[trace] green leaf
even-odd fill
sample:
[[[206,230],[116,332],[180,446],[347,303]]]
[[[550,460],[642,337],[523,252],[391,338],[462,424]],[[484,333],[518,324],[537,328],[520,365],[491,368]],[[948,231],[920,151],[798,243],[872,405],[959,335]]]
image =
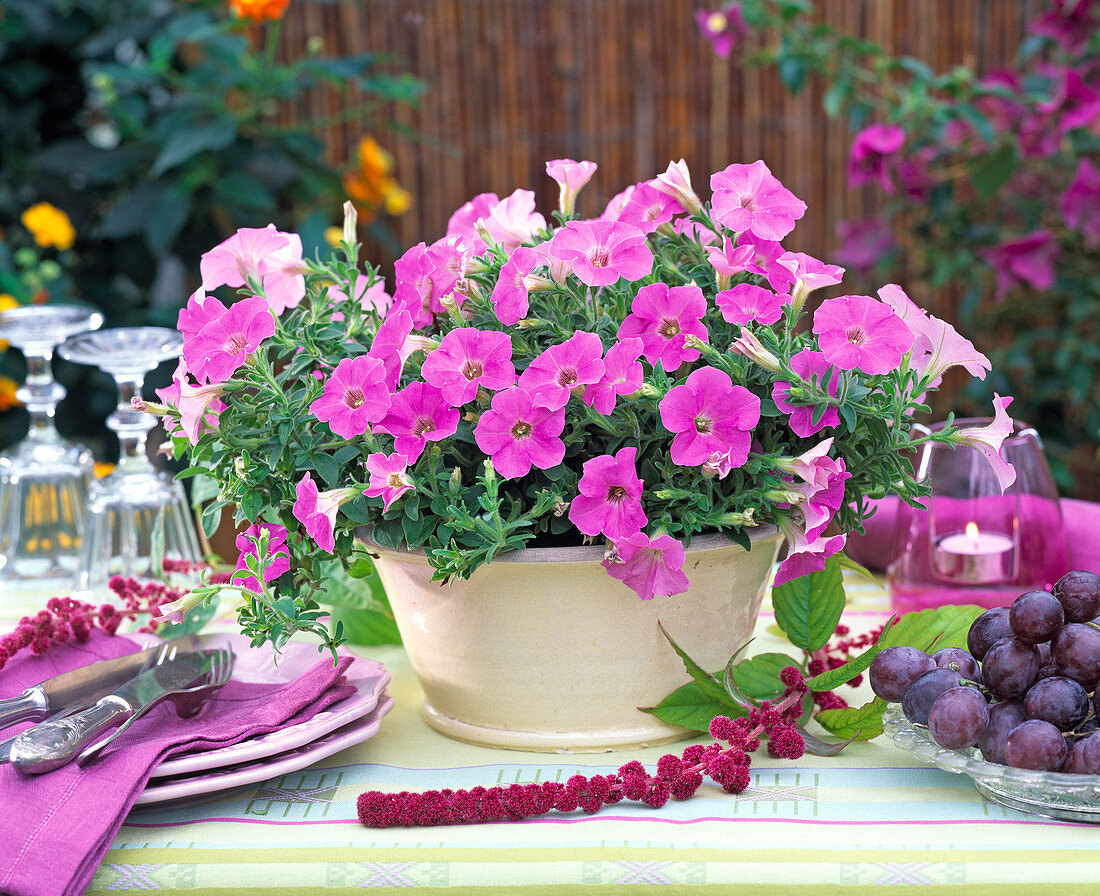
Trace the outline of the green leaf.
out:
[[[1016,168],[1017,158],[1015,149],[1011,146],[1004,146],[991,154],[969,161],[968,166],[972,185],[982,199],[988,199],[1009,180]]]
[[[950,646],[966,649],[966,637],[972,623],[984,610],[980,607],[972,605],[947,605],[908,613],[900,617],[882,643],[882,647],[905,645],[927,651],[934,643],[937,649]]]
[[[860,740],[869,740],[883,733],[881,717],[887,705],[886,701],[876,696],[873,700],[863,706],[824,710],[818,713],[815,718],[826,730],[837,736],[845,738],[854,736]]]
[[[883,648],[883,643],[893,625],[893,617],[886,624],[873,645],[857,657],[839,667],[824,672],[806,681],[808,688],[812,691],[827,691],[832,690],[847,682],[867,669],[878,654]]]
[[[788,656],[777,653],[762,653],[747,659],[732,667],[731,675],[739,690],[746,696],[758,701],[773,700],[782,695],[787,687],[779,680],[779,673],[787,666],[799,666],[798,662]]]
[[[704,696],[719,703],[725,708],[733,705],[728,694],[715,676],[702,668],[683,651],[672,638],[662,624],[658,622],[658,627],[683,662],[686,670],[693,680],[699,687]]]
[[[772,597],[777,622],[793,645],[807,652],[812,652],[823,646],[834,633],[845,605],[845,598],[839,560],[835,556],[828,559],[823,570],[790,581],[774,589]]]
[[[718,715],[725,715],[729,716],[741,713],[704,694],[699,685],[694,681],[686,684],[667,696],[656,707],[640,707],[642,711],[650,713],[667,723],[677,725],[696,731],[707,731],[711,720]]]
[[[187,161],[202,151],[226,149],[237,139],[237,124],[232,119],[226,118],[174,131],[165,142],[150,171],[150,175],[155,178],[174,167]]]

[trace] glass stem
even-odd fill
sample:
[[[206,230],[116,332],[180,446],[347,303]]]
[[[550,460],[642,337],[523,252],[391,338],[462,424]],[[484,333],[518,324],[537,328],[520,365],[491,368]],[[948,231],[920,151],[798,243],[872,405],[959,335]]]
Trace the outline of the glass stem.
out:
[[[131,403],[134,398],[141,399],[142,376],[117,378],[119,393],[119,403],[106,422],[118,437],[120,446],[120,467],[142,467],[151,466],[145,453],[145,449],[148,432],[156,425],[152,416],[143,411],[134,409]]]
[[[59,438],[54,422],[56,406],[66,396],[66,390],[53,379],[51,368],[52,347],[23,347],[27,370],[27,375],[23,385],[16,391],[16,396],[24,405],[29,414],[30,422],[28,438],[43,441],[55,441]]]

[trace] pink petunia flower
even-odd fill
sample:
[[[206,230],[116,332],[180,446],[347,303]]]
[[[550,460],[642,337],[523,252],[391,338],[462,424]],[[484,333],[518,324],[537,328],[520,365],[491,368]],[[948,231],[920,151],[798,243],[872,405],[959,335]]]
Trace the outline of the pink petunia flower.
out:
[[[720,289],[728,286],[731,277],[749,271],[749,265],[753,263],[755,256],[755,247],[747,242],[735,246],[732,240],[727,236],[723,238],[720,246],[713,245],[706,248],[708,259],[717,276],[717,281]]]
[[[450,235],[463,236],[470,240],[477,254],[481,254],[487,248],[478,231],[477,223],[485,219],[500,202],[498,195],[490,192],[485,192],[477,195],[463,205],[452,214],[448,222],[446,233]]]
[[[791,269],[780,262],[786,253],[780,242],[763,239],[750,232],[741,234],[738,238],[739,247],[748,247],[752,249],[752,256],[746,264],[746,271],[766,277],[770,287],[778,293],[787,293],[796,281]]]
[[[228,307],[215,297],[206,295],[201,288],[190,296],[187,303],[179,312],[177,319],[177,328],[184,338],[185,343],[199,333],[205,325],[220,318]]]
[[[547,229],[545,217],[535,211],[535,194],[531,191],[518,189],[509,196],[497,203],[483,221],[484,228],[493,240],[509,252],[521,245],[534,242],[540,239],[539,234]]]
[[[760,419],[760,399],[742,386],[734,385],[726,373],[711,367],[702,367],[692,372],[683,384],[673,387],[660,402],[659,409],[663,425],[674,435],[671,451],[672,462],[682,466],[699,466],[708,462],[715,453],[729,453],[731,466],[740,467],[747,459],[751,441],[750,433]]]
[[[406,250],[394,263],[395,273],[395,286],[392,309],[396,311],[407,311],[411,316],[412,327],[419,328],[431,325],[434,316],[431,306],[431,301],[433,286],[431,277],[434,267],[428,256],[428,247],[423,241]]]
[[[806,205],[787,189],[773,176],[765,163],[759,160],[749,165],[735,163],[711,176],[712,208],[715,220],[735,233],[751,232],[760,238],[771,241],[783,240],[794,228],[795,222],[806,212]]]
[[[803,438],[811,437],[823,429],[835,427],[839,424],[839,414],[836,405],[826,405],[823,412],[820,406],[813,404],[798,404],[790,401],[792,383],[788,381],[775,381],[772,388],[772,398],[778,409],[789,415],[788,424],[794,433]],[[838,393],[839,371],[827,362],[823,354],[806,348],[791,357],[790,367],[800,380],[807,383],[816,378],[820,386],[824,386],[831,397],[836,398]],[[826,382],[825,376],[831,366],[833,371]]]
[[[764,324],[773,324],[783,316],[783,307],[790,303],[790,298],[751,283],[739,283],[731,288],[718,292],[715,298],[716,303],[726,321],[744,326],[754,321]]]
[[[929,377],[931,382],[937,381],[948,368],[961,365],[972,376],[982,380],[991,368],[988,358],[976,349],[970,341],[961,335],[949,324],[927,313],[910,299],[900,287],[894,284],[887,284],[878,290],[878,295],[903,320],[913,333],[915,338],[910,365],[922,375]]]
[[[830,536],[821,536],[804,546],[802,550],[795,552],[790,552],[780,564],[773,582],[773,587],[777,587],[795,579],[824,569],[826,560],[842,550],[846,541],[846,534]]]
[[[1016,472],[1013,466],[1004,459],[1000,453],[1002,442],[1011,434],[1013,427],[1012,419],[1007,415],[1007,408],[1013,400],[1011,396],[1002,397],[995,393],[993,403],[995,412],[994,419],[988,424],[981,427],[961,428],[955,434],[953,441],[972,448],[980,452],[990,464],[1003,494],[1016,481]]]
[[[390,392],[386,385],[386,368],[382,361],[367,354],[351,358],[343,358],[325,380],[322,395],[311,403],[309,410],[317,419],[328,423],[333,433],[345,439],[351,439],[366,432],[370,424],[379,422],[387,413],[390,403]]]
[[[621,278],[634,282],[650,274],[653,263],[652,253],[645,241],[645,234],[637,227],[616,221],[597,219],[570,221],[556,233],[549,251],[555,257],[571,263],[573,274],[585,284],[591,286],[602,286],[614,284]]]
[[[406,346],[413,328],[413,317],[409,311],[402,309],[391,309],[379,327],[372,341],[369,356],[381,360],[385,367],[386,373],[385,384],[390,391],[396,390],[407,355]]]
[[[638,532],[648,521],[641,504],[643,481],[638,477],[635,466],[637,448],[624,446],[614,456],[603,455],[589,459],[583,464],[582,475],[578,484],[578,494],[571,501],[567,518],[583,533],[592,537],[601,534],[613,541]]]
[[[804,539],[792,543],[792,550],[800,550],[802,542],[813,542],[822,534],[844,501],[845,482],[851,478],[842,458],[833,459],[819,451],[809,458],[803,456],[803,460],[808,466],[802,481],[792,484],[791,489],[804,497],[799,505],[804,523]]]
[[[178,423],[170,417],[165,417],[166,428],[174,434],[182,433],[192,444],[196,444],[202,432],[218,429],[219,414],[227,407],[220,397],[225,389],[220,383],[200,386],[192,383],[187,371],[185,359],[180,358],[170,386],[154,391],[162,400],[173,404],[180,413]]]
[[[651,600],[657,595],[668,596],[685,592],[689,586],[689,582],[682,570],[686,557],[686,552],[682,544],[670,535],[662,534],[652,539],[642,531],[619,538],[614,544],[614,548],[602,563],[608,574],[636,592],[642,600]]]
[[[657,176],[654,180],[650,182],[653,188],[668,195],[677,201],[682,208],[691,215],[702,209],[702,203],[692,186],[689,171],[684,159],[674,162],[670,161],[669,165],[665,172]]]
[[[819,347],[828,363],[845,370],[859,369],[870,375],[884,374],[898,366],[902,358],[912,347],[914,340],[913,333],[889,306],[868,296],[843,296],[823,301],[814,314],[813,331],[818,337]]]
[[[809,293],[824,287],[841,283],[845,270],[837,265],[826,264],[815,258],[804,253],[784,252],[777,260],[777,264],[789,270],[795,282],[791,294],[792,303],[797,311],[801,309]]]
[[[863,272],[869,271],[885,256],[897,249],[897,244],[889,225],[881,219],[867,219],[860,221],[842,221],[837,224],[837,233],[840,240],[840,246],[834,255],[848,268]]]
[[[526,315],[529,307],[529,290],[526,277],[541,263],[542,256],[534,249],[526,247],[519,247],[514,250],[512,254],[502,267],[490,298],[498,319],[502,323],[508,326],[514,325]]]
[[[258,557],[258,541],[264,531],[268,534],[267,555],[269,561],[264,571],[264,582],[272,582],[290,569],[288,549],[286,545],[287,529],[282,525],[261,521],[253,524],[236,536],[235,543],[239,553],[235,571],[232,577],[233,583],[258,593],[262,590],[258,581],[248,569],[247,561],[249,556]]]
[[[702,320],[707,308],[706,299],[701,289],[693,284],[670,288],[666,283],[658,282],[641,288],[632,301],[630,314],[623,320],[618,332],[618,338],[640,337],[643,344],[643,353],[648,361],[655,365],[659,360],[667,372],[675,371],[682,363],[697,360],[700,353],[696,348],[685,347],[685,338],[690,335],[705,343],[709,341],[709,334]]]
[[[569,159],[559,159],[546,162],[546,173],[559,184],[559,210],[565,219],[572,217],[577,194],[589,181],[597,169],[596,163],[589,161],[576,161]]]
[[[1080,232],[1083,236],[1086,247],[1092,250],[1100,247],[1100,170],[1086,157],[1081,157],[1073,179],[1063,195],[1060,205],[1060,211],[1067,226]]]
[[[510,479],[526,475],[533,466],[543,469],[549,469],[561,463],[565,453],[565,446],[560,437],[564,428],[565,412],[563,407],[552,409],[537,405],[527,389],[517,386],[494,394],[490,409],[482,413],[474,429],[475,442],[484,453],[489,456],[495,469],[502,477]]]
[[[201,382],[224,383],[260,346],[263,341],[275,332],[276,323],[267,300],[258,296],[242,300],[230,306],[217,318],[210,321],[194,336],[184,343],[183,355],[189,369]]]
[[[393,395],[388,413],[375,427],[376,431],[388,433],[394,437],[395,452],[405,456],[411,464],[420,457],[428,441],[439,441],[456,433],[461,413],[447,401],[441,390],[427,383],[415,381]]]
[[[612,413],[616,405],[618,396],[632,394],[641,388],[644,378],[643,366],[637,359],[642,354],[643,344],[641,338],[629,337],[620,340],[608,350],[604,358],[604,374],[598,382],[587,387],[582,398],[583,402],[601,414],[608,415]]]
[[[905,131],[896,124],[875,123],[866,127],[856,134],[851,147],[848,164],[847,173],[850,188],[877,181],[883,192],[892,195],[895,191],[895,186],[891,177],[890,164],[891,158],[899,152],[905,141]]]
[[[1054,236],[1050,231],[1043,229],[1002,243],[997,246],[979,253],[995,272],[996,281],[994,298],[999,301],[1011,290],[1019,286],[1023,286],[1042,291],[1050,288],[1055,282],[1054,262],[1060,253],[1060,248]]]
[[[274,314],[278,317],[285,309],[297,306],[305,294],[305,287],[301,238],[296,234],[278,232],[272,223],[264,228],[242,228],[217,246],[202,255],[200,259],[200,271],[203,289],[208,291],[224,285],[234,288],[250,286],[261,289]]]
[[[548,348],[535,358],[519,378],[519,385],[530,394],[535,402],[549,409],[563,408],[567,403],[571,393],[601,380],[605,371],[602,342],[597,334],[579,331],[566,341]]]
[[[473,328],[460,328],[448,332],[437,347],[426,358],[422,367],[422,378],[449,396],[451,403],[457,406],[472,400],[481,386],[494,391],[509,387],[515,383],[516,375],[512,360],[512,345],[508,334],[495,331],[484,331]]]
[[[673,218],[684,213],[685,209],[676,198],[663,191],[657,189],[654,182],[642,182],[637,185],[617,216],[618,221],[635,226],[647,234],[653,233],[660,225],[671,222]]]
[[[335,549],[334,531],[336,515],[340,506],[358,495],[359,491],[353,488],[336,489],[320,492],[308,471],[295,487],[296,499],[292,509],[293,516],[303,524],[307,534],[324,550],[331,554]]]
[[[414,487],[406,472],[408,464],[408,459],[397,453],[389,455],[376,451],[367,457],[366,466],[370,476],[368,486],[362,493],[369,497],[381,497],[383,501],[383,512],[387,511],[393,502]]]
[[[731,2],[719,9],[707,10],[695,10],[694,15],[697,26],[702,34],[710,43],[713,50],[718,57],[724,59],[728,58],[736,45],[751,33],[743,17],[741,3]]]

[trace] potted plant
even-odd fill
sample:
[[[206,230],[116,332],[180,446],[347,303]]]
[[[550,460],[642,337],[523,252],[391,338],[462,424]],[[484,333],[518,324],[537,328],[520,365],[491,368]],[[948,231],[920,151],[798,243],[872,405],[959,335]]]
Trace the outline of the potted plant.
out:
[[[912,430],[912,418],[949,366],[983,377],[989,364],[968,340],[917,307],[893,284],[870,296],[837,296],[806,306],[813,290],[840,283],[842,270],[780,245],[807,208],[761,162],[731,165],[712,176],[710,201],[699,199],[683,161],[617,195],[599,218],[576,218],[575,197],[596,170],[594,163],[556,160],[546,170],[562,189],[550,221],[535,210],[534,193],[480,194],[456,212],[443,239],[411,248],[398,260],[392,297],[375,271],[358,269],[354,211],[348,208],[342,240],[330,260],[304,260],[298,238],[269,228],[243,230],[202,257],[203,284],[179,316],[186,343],[173,386],[160,393],[176,447],[216,496],[203,515],[208,528],[228,504],[247,529],[234,588],[244,593],[239,619],[245,634],[280,645],[295,631],[313,631],[333,647],[341,631],[327,631],[320,602],[333,581],[377,566],[414,666],[425,686],[429,721],[457,737],[528,748],[594,748],[667,739],[682,733],[635,709],[661,698],[683,680],[680,662],[658,629],[658,620],[701,665],[719,664],[748,637],[782,539],[787,543],[777,583],[821,567],[869,513],[868,501],[890,492],[916,502],[923,492],[904,453],[925,440],[981,446],[1005,481],[1013,474],[996,453],[1009,425],[1006,398],[996,398],[994,424],[980,429]],[[227,586],[202,586],[170,609],[177,617]],[[210,293],[224,286],[241,296],[228,306]]]

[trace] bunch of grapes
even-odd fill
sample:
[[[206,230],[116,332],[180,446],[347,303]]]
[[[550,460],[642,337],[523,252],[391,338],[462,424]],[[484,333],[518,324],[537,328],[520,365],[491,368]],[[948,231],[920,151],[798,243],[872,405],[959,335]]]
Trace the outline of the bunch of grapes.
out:
[[[914,725],[927,727],[932,740],[949,750],[977,747],[987,761],[1026,769],[1100,775],[1100,605],[1100,576],[1088,571],[1072,571],[1061,578],[1050,591],[1030,591],[1020,595],[1010,606],[988,610],[975,620],[968,632],[967,650],[949,647],[932,654],[907,646],[887,647],[876,656],[869,670],[870,685],[879,698],[901,703],[904,714]]]

